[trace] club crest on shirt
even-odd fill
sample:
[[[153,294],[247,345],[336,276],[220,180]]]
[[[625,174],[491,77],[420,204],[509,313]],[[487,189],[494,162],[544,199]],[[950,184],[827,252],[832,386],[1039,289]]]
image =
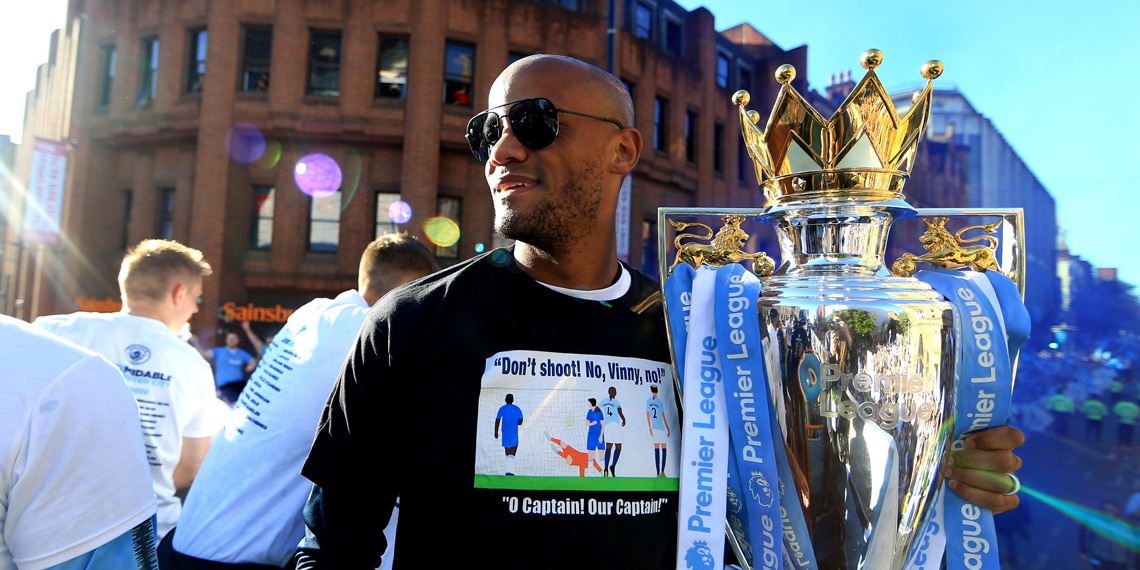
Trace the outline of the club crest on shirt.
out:
[[[126,348],[126,355],[128,359],[132,364],[137,365],[144,363],[149,360],[151,353],[150,349],[145,346],[138,344],[132,344]]]

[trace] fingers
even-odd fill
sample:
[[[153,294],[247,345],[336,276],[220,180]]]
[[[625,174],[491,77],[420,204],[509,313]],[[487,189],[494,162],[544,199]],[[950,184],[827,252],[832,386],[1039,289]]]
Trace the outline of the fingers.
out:
[[[1025,442],[1025,435],[1017,428],[1009,424],[979,431],[969,436],[966,441],[966,447],[984,450],[1003,450],[1010,451],[1019,447]]]
[[[967,500],[979,506],[991,509],[995,514],[1007,511],[1017,507],[1020,501],[1017,495],[1003,495],[1015,489],[1014,482],[1007,473],[1016,472],[1021,466],[1021,459],[1009,451],[988,451],[980,449],[967,449],[951,452],[942,466],[942,475],[948,479],[950,488]]]
[[[997,514],[1011,510],[1020,505],[1019,495],[1006,495],[996,492],[982,489],[974,486],[965,481],[951,480],[949,484],[952,490],[966,500],[978,506],[990,509],[993,513]],[[984,479],[984,484],[990,487],[997,486],[1003,486],[1007,492],[1012,486],[1012,482],[1007,475],[999,473],[973,472],[975,474],[982,473],[991,477]],[[1004,479],[1006,483],[998,483],[996,478]],[[967,477],[968,480],[974,477]]]
[[[1000,474],[1007,473],[1016,473],[1022,466],[1022,459],[1011,451],[990,451],[979,449],[967,449],[949,452],[944,465],[960,470],[973,470],[986,471]],[[1001,489],[1002,493],[1009,490],[1008,489]]]

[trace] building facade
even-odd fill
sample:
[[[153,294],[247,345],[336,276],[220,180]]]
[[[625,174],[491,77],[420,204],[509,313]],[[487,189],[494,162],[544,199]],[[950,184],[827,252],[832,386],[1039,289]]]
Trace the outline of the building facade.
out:
[[[236,320],[251,320],[264,333],[307,300],[355,286],[359,252],[378,234],[400,229],[434,241],[436,254],[446,266],[504,242],[492,230],[493,208],[480,165],[472,158],[462,135],[469,117],[486,107],[486,93],[495,76],[514,59],[533,53],[567,54],[609,69],[629,85],[645,144],[619,227],[619,252],[635,266],[656,272],[656,211],[659,206],[760,206],[762,202],[730,99],[736,89],[750,90],[756,110],[770,109],[777,91],[771,73],[784,62],[806,71],[807,47],[783,51],[747,24],[718,34],[712,14],[703,8],[690,12],[667,0],[263,0],[207,1],[71,0],[66,31],[53,40],[61,46],[40,72],[53,77],[30,94],[24,143],[38,137],[70,143],[59,248],[33,248],[21,263],[0,266],[20,290],[22,318],[81,309],[113,310],[118,298],[115,274],[126,247],[152,236],[175,239],[202,250],[216,271],[206,282],[194,330],[210,332]],[[22,144],[16,160],[16,178],[26,181],[32,145]],[[3,312],[16,314],[10,294]],[[53,122],[40,120],[46,109],[53,109]]]
[[[1058,267],[1056,210],[1054,199],[989,119],[976,110],[962,93],[954,89],[936,90],[933,95],[931,112],[925,140],[919,147],[919,157],[906,190],[909,202],[917,207],[1023,208],[1025,217],[1026,303],[1034,328],[1032,333],[1035,339],[1047,339],[1052,327],[1061,321],[1061,291],[1057,275]],[[894,95],[895,104],[901,108],[909,107],[910,93]]]

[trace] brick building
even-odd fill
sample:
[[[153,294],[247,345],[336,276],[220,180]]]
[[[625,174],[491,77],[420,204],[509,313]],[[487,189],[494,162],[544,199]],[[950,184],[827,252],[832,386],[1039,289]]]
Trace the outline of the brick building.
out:
[[[468,118],[486,106],[486,92],[497,73],[515,58],[539,52],[568,54],[610,69],[630,86],[646,147],[631,184],[628,216],[622,219],[619,249],[635,266],[651,268],[655,262],[656,209],[660,206],[759,206],[762,202],[729,97],[738,88],[750,89],[756,110],[770,109],[776,93],[772,72],[784,62],[806,71],[806,46],[785,52],[747,24],[717,34],[713,15],[703,8],[690,12],[667,0],[240,0],[232,1],[70,0],[67,32],[53,37],[52,79],[29,95],[29,115],[52,108],[58,120],[42,129],[31,119],[23,142],[37,137],[71,142],[60,247],[29,252],[22,269],[5,262],[0,270],[24,284],[22,318],[83,308],[111,309],[117,300],[116,271],[125,247],[148,237],[170,237],[201,249],[216,271],[207,281],[194,329],[206,332],[235,317],[273,323],[307,300],[355,286],[358,252],[378,233],[400,228],[423,237],[426,222],[437,215],[456,222],[458,242],[436,246],[436,254],[445,266],[501,243],[492,230],[493,207],[479,165],[471,157],[462,135]],[[323,159],[341,175],[307,195],[305,179],[325,174]],[[387,213],[395,199],[410,205],[411,219],[398,226]],[[16,176],[26,180],[31,145],[22,144]],[[617,33],[606,34],[611,7]],[[3,312],[15,313],[11,294]]]

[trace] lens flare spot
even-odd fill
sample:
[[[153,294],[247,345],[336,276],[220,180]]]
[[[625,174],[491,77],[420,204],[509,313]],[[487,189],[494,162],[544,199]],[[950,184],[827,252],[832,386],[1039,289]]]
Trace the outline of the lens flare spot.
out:
[[[424,222],[424,233],[432,243],[438,246],[445,247],[452,246],[459,240],[460,234],[460,230],[455,221],[445,217],[433,217]]]
[[[504,249],[497,249],[492,252],[488,258],[493,265],[501,267],[506,265],[509,259],[509,255]]]
[[[392,223],[397,224],[405,224],[412,218],[412,207],[406,202],[401,200],[397,200],[390,205],[388,209],[388,215]]]
[[[281,143],[275,140],[266,140],[265,152],[253,163],[257,167],[268,170],[274,167],[279,163],[282,153]]]
[[[266,140],[260,130],[255,125],[248,123],[237,123],[228,129],[224,137],[224,145],[229,156],[236,162],[247,164],[255,162],[265,154],[266,148]]]
[[[480,242],[475,244],[475,248],[474,248],[476,253],[482,253],[485,251],[486,247],[484,243]]]
[[[294,168],[294,179],[301,191],[314,197],[323,197],[333,194],[340,188],[342,180],[341,169],[334,159],[322,153],[314,153],[300,158]]]

